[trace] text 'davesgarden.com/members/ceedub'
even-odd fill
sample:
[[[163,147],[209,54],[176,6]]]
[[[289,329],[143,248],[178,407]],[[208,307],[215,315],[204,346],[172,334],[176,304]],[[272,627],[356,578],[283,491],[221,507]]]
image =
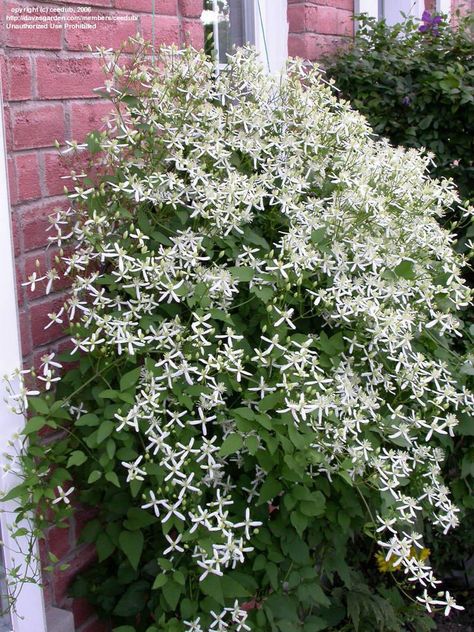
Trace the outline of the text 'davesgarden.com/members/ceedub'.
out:
[[[91,7],[87,6],[77,6],[73,7],[57,6],[30,6],[28,7],[12,7],[6,17],[5,24],[6,28],[10,30],[16,30],[59,29],[63,28],[70,29],[96,29],[98,23],[125,21],[133,21],[137,18],[132,15],[112,15],[92,13]]]

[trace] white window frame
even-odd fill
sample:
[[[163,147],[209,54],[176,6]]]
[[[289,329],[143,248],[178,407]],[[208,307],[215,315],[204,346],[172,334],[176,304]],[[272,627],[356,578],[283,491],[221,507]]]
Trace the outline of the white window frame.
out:
[[[255,40],[254,44],[267,71],[272,74],[279,73],[283,68],[288,57],[288,40],[289,28],[287,14],[287,0],[243,0],[248,12],[252,17],[251,21],[255,30],[254,34]],[[218,32],[219,26],[217,22],[213,25],[214,33],[214,42],[216,47],[217,65],[218,71],[225,68],[225,64],[219,62],[219,39]],[[213,10],[218,12],[218,0],[213,0]]]
[[[360,14],[365,13],[372,17],[379,19],[383,16],[380,15],[380,4],[379,0],[355,0],[355,14]],[[424,10],[424,0],[413,0],[413,6],[409,14],[420,19]],[[386,0],[393,4],[397,4],[397,0]],[[450,0],[437,0],[437,3],[442,2],[450,2]]]
[[[279,72],[284,68],[288,55],[288,42],[289,28],[287,16],[288,4],[287,0],[253,0],[255,16],[255,45],[269,73],[274,74]]]
[[[0,379],[22,365],[22,360],[19,331],[18,305],[16,296],[14,259],[10,213],[2,94],[0,89],[0,294],[2,301],[0,313]],[[15,612],[10,613],[14,632],[47,632],[47,627],[42,586],[26,583],[19,593]],[[0,467],[6,463],[4,454],[9,452],[8,444],[15,432],[20,432],[24,424],[23,418],[10,412],[4,402],[6,395],[3,379],[0,383]],[[12,541],[9,528],[14,518],[14,513],[1,511],[0,519],[5,565],[8,580],[8,570],[14,566],[25,564],[25,557],[17,553],[18,545],[26,550],[28,539],[26,535],[23,542]],[[2,492],[7,490],[18,483],[13,475],[7,475],[2,482]],[[7,509],[14,510],[14,502],[8,504]],[[0,509],[5,509],[4,504]]]
[[[7,395],[2,377],[22,367],[22,360],[15,271],[13,242],[11,225],[6,153],[2,90],[0,84],[0,293],[2,304],[0,313],[0,471],[7,461],[6,454],[11,453],[10,442],[14,434],[21,431],[24,425],[24,417],[11,413],[3,400]],[[74,632],[73,616],[71,612],[52,607],[45,609],[43,588],[40,584],[25,583],[17,595],[15,611],[11,612],[12,632]],[[17,551],[27,551],[32,539],[27,536],[13,540],[9,528],[14,520],[15,502],[1,504],[0,523],[5,567],[8,581],[8,569],[19,566],[25,568],[25,556]],[[3,493],[19,482],[12,472],[1,479],[1,489]],[[38,546],[37,542],[33,545],[38,556]]]
[[[451,15],[452,5],[452,0],[436,0],[436,10],[441,13],[446,14],[449,16]]]

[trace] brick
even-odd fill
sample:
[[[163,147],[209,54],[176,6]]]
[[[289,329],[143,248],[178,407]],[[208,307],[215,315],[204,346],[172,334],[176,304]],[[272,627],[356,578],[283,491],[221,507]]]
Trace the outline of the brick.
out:
[[[20,223],[18,214],[19,213],[15,212],[11,214],[12,239],[14,251],[14,256],[16,257],[20,256],[22,248],[21,249],[20,228]]]
[[[8,157],[7,162],[8,188],[9,194],[10,204],[13,205],[17,204],[18,200],[18,194],[17,183],[15,162],[13,157]]]
[[[290,33],[298,33],[309,32],[321,34],[325,34],[349,36],[353,34],[353,12],[344,10],[332,6],[317,6],[300,4],[288,6],[288,16]]]
[[[87,7],[88,5],[100,7],[113,7],[113,0],[66,0],[66,4],[77,4],[82,6],[86,5]]]
[[[53,601],[52,592],[51,586],[46,576],[45,576],[41,579],[43,579],[42,586],[42,591],[46,608],[46,610],[51,606],[53,605]]]
[[[23,238],[24,250],[27,252],[32,250],[46,247],[48,243],[48,236],[53,235],[52,231],[47,233],[47,229],[50,225],[48,218],[57,210],[66,206],[65,202],[59,201],[53,204],[47,204],[43,203],[31,206],[21,212],[21,227]]]
[[[179,34],[179,21],[177,17],[165,16],[157,16],[154,18],[155,22],[155,40],[156,46],[163,44],[178,44],[180,39]],[[141,27],[141,33],[145,40],[152,42],[152,23],[153,17],[148,15],[142,15],[140,19]]]
[[[46,540],[49,551],[61,561],[71,550],[71,531],[70,527],[65,528],[53,527],[48,530],[46,536]]]
[[[295,57],[300,57],[311,61],[320,59],[325,55],[335,52],[341,46],[345,45],[347,41],[343,38],[331,35],[309,33],[301,34],[294,34],[290,33],[289,38],[289,55]]]
[[[152,13],[153,7],[152,0],[115,0],[115,5],[116,9],[123,9],[137,12],[148,13]],[[156,0],[156,14],[161,15],[170,15],[177,16],[178,12],[177,5],[177,0]]]
[[[297,4],[309,6],[313,5],[318,6],[329,6],[349,10],[354,13],[354,0],[288,0],[288,5]]]
[[[180,14],[185,17],[195,17],[199,18],[201,16],[204,6],[203,0],[178,0],[178,3]]]
[[[23,277],[20,263],[17,261],[15,264],[15,273],[16,291],[17,305],[19,309],[23,308],[25,303],[24,296],[24,289],[22,285]]]
[[[47,152],[43,154],[45,177],[45,184],[48,195],[52,196],[61,195],[64,193],[64,186],[70,191],[73,187],[73,183],[71,177],[72,164],[67,156],[64,157],[60,155],[58,151]]]
[[[34,104],[33,106],[12,108],[11,116],[13,148],[16,150],[33,148],[50,147],[54,145],[54,141],[57,140],[62,144],[65,139],[65,128],[64,109],[62,104],[50,105],[46,105]]]
[[[203,26],[201,22],[196,20],[183,20],[182,25],[182,44],[190,45],[191,46],[200,51],[204,46],[204,30]]]
[[[75,515],[75,541],[79,543],[83,530],[89,522],[97,517],[98,510],[94,508],[88,508],[80,507],[76,508]]]
[[[60,278],[54,281],[53,287],[55,292],[65,290],[71,288],[71,277],[66,275],[67,265],[59,254],[59,248],[48,249],[49,261],[49,266],[50,268],[54,267],[59,274]],[[73,253],[73,249],[71,246],[67,248],[63,248],[64,257],[70,257]],[[59,261],[55,260],[58,256]]]
[[[19,56],[8,56],[6,66],[4,90],[7,100],[12,101],[28,100],[32,98],[32,66],[31,59],[24,55]]]
[[[46,57],[42,56],[36,59],[37,88],[39,97],[43,99],[88,98],[96,96],[93,90],[103,85],[103,73],[101,72],[99,59],[90,57],[77,57],[65,59]]]
[[[288,15],[289,29],[290,33],[300,33],[306,31],[306,7],[302,4],[296,5],[288,5]]]
[[[30,24],[36,27],[40,24],[43,24],[47,28],[21,28],[17,29],[11,28],[6,28],[6,35],[5,39],[7,47],[48,50],[60,50],[62,46],[61,40],[62,36],[61,32],[62,28],[55,28],[50,24],[46,23],[39,23],[36,15],[31,15],[32,20],[27,22],[18,20],[10,22],[11,25],[21,25]],[[8,2],[6,5],[6,17],[14,17],[13,9],[26,6],[23,4]]]
[[[90,131],[102,129],[104,125],[103,120],[112,110],[111,102],[105,101],[91,103],[87,102],[73,102],[71,105],[71,134],[73,139],[82,142],[84,138]]]
[[[353,36],[354,32],[354,27],[353,14],[350,12],[340,10],[338,11],[337,26],[337,34],[345,37],[349,37]]]
[[[80,632],[108,632],[112,629],[110,627],[107,623],[97,620],[88,623],[84,627],[80,629]]]
[[[8,155],[12,150],[12,140],[11,117],[11,109],[8,104],[4,104],[3,109],[4,132],[5,134],[5,144],[7,151]]]
[[[66,49],[74,51],[82,51],[87,50],[88,46],[95,48],[101,46],[108,48],[118,49],[130,37],[136,35],[138,28],[138,15],[132,20],[121,20],[120,17],[134,17],[129,14],[108,14],[93,12],[89,15],[107,15],[107,17],[114,17],[114,20],[100,21],[95,22],[95,28],[90,30],[74,29],[65,29],[65,37]]]
[[[74,622],[76,629],[90,620],[94,615],[95,611],[91,604],[85,599],[78,598],[73,600],[72,609],[73,614],[74,618]]]
[[[88,545],[79,548],[75,551],[73,556],[66,560],[69,566],[66,570],[62,571],[57,567],[54,571],[52,581],[55,603],[60,607],[67,598],[69,588],[74,578],[78,573],[91,565],[96,559],[95,547]]]
[[[19,313],[19,320],[20,332],[21,346],[22,356],[25,357],[29,355],[32,351],[32,347],[30,329],[30,316],[29,312],[23,312],[25,311]]]
[[[64,298],[60,296],[54,296],[40,303],[33,304],[30,309],[30,315],[31,335],[33,347],[37,347],[41,345],[47,344],[57,340],[64,335],[64,330],[68,320],[65,316],[62,324],[55,323],[46,330],[43,328],[50,323],[48,316],[49,313],[58,313],[63,305]]]
[[[35,199],[41,197],[40,178],[38,156],[34,153],[29,153],[15,156],[15,165],[17,192],[17,197],[18,201],[25,201]]]
[[[308,7],[306,10],[306,30],[314,33],[323,34],[337,34],[338,30],[337,22],[338,20],[338,13],[336,8],[328,6],[328,7],[323,6],[321,7]]]

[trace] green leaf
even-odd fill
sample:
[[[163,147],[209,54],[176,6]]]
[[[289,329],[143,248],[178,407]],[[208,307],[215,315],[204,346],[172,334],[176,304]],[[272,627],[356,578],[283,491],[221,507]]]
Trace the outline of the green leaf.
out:
[[[240,598],[250,597],[251,593],[244,587],[229,575],[224,575],[221,579],[222,588],[224,597],[234,600]]]
[[[258,407],[261,412],[265,412],[271,409],[274,409],[277,405],[281,403],[285,395],[280,391],[276,391],[267,395],[258,403]]]
[[[241,435],[237,433],[232,433],[225,439],[218,453],[220,457],[225,457],[236,452],[242,448],[243,444],[243,440]]]
[[[135,507],[131,507],[127,512],[127,519],[124,523],[124,526],[129,530],[133,531],[147,527],[157,522],[157,519],[154,513]]]
[[[309,517],[313,517],[323,515],[325,511],[325,499],[324,495],[320,492],[313,492],[310,500],[305,500],[299,503],[299,508],[302,514]]]
[[[274,499],[282,490],[282,484],[274,478],[270,477],[265,480],[260,490],[259,499],[258,503],[259,505]]]
[[[120,599],[113,612],[118,616],[123,617],[131,617],[141,613],[144,609],[149,596],[149,582],[142,580],[140,580],[129,585],[126,591]]]
[[[85,453],[79,450],[74,450],[68,460],[66,468],[67,467],[68,468],[72,466],[79,466],[83,464],[87,461],[87,457]]]
[[[35,411],[41,415],[48,415],[50,409],[48,405],[44,399],[40,397],[32,397],[28,399],[28,403]]]
[[[21,434],[28,435],[35,433],[42,429],[47,423],[45,418],[40,416],[35,416],[28,420]]]
[[[231,274],[233,278],[241,282],[247,282],[251,281],[255,273],[253,268],[243,266],[239,267],[235,266],[237,267],[233,267],[227,268]]]
[[[456,429],[456,433],[460,435],[469,436],[474,436],[474,418],[470,416],[466,415],[461,415],[460,421]]]
[[[121,487],[120,482],[116,473],[112,471],[105,473],[105,479],[114,485],[115,487],[119,488]]]
[[[168,579],[168,577],[164,574],[160,574],[158,575],[157,575],[154,582],[152,586],[152,590],[156,590],[161,588],[167,583]]]
[[[221,578],[214,575],[208,575],[199,585],[201,591],[205,594],[210,596],[217,601],[220,605],[225,606],[225,600],[223,592]]]
[[[347,600],[347,613],[353,623],[355,632],[359,632],[360,614],[360,600],[359,593],[349,591],[346,598]]]
[[[120,382],[120,390],[125,391],[130,388],[134,386],[137,382],[139,378],[141,370],[141,367],[138,367],[126,373],[121,377]]]
[[[241,407],[234,409],[231,411],[234,416],[240,417],[247,420],[252,421],[255,419],[255,414],[250,408],[246,407]]]
[[[293,511],[290,515],[290,522],[295,528],[297,532],[301,537],[308,526],[309,522],[308,518],[297,511]]]
[[[268,303],[273,298],[274,294],[274,290],[269,286],[259,286],[255,285],[250,289],[250,293],[253,294],[264,303]]]
[[[98,426],[100,423],[99,417],[96,415],[92,413],[88,413],[86,414],[81,416],[75,423],[75,425],[80,427],[85,426],[91,427]]]
[[[122,531],[119,537],[119,545],[124,554],[126,555],[132,567],[136,570],[138,566],[142,554],[144,543],[144,537],[142,531]]]
[[[111,435],[115,428],[115,423],[110,420],[104,420],[100,425],[97,431],[97,435],[96,439],[98,444],[102,443],[106,438]]]
[[[245,440],[245,444],[251,455],[255,455],[259,447],[259,442],[258,438],[254,435],[249,435]]]
[[[178,583],[171,578],[167,583],[162,586],[162,592],[164,596],[172,611],[175,610],[179,602],[182,591],[182,587]]]
[[[414,269],[414,265],[412,261],[404,260],[394,269],[395,274],[399,277],[409,280],[413,280],[415,277]]]
[[[91,131],[86,137],[86,141],[90,154],[94,154],[98,153],[101,149],[100,133],[96,131]]]
[[[116,548],[109,536],[104,532],[99,534],[95,544],[97,550],[99,562],[106,560],[112,554]]]
[[[5,495],[0,497],[1,502],[5,502],[11,500],[22,497],[24,492],[27,490],[27,486],[23,483],[21,484],[16,486],[9,490]]]
[[[315,245],[317,245],[324,241],[327,235],[327,229],[325,228],[320,228],[313,230],[311,234],[311,242]]]
[[[95,470],[89,475],[88,482],[90,484],[94,483],[97,481],[101,478],[102,474],[103,473],[97,470]]]

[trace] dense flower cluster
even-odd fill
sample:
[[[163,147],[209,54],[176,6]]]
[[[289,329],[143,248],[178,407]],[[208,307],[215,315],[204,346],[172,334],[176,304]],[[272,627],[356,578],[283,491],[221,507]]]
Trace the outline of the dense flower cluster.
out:
[[[50,315],[53,322],[72,321],[74,350],[137,362],[136,394],[130,402],[125,397],[113,414],[114,433],[137,435],[135,457],[120,462],[125,481],[140,488],[141,507],[158,517],[163,527],[162,557],[188,556],[201,581],[239,566],[253,553],[252,539],[262,522],[252,515],[268,473],[255,455],[271,449],[275,426],[292,438],[303,437],[306,472],[315,479],[341,477],[352,485],[378,490],[375,536],[387,562],[426,589],[420,602],[454,608],[451,597],[439,594],[419,530],[422,517],[447,532],[459,519],[440,474],[444,455],[439,440],[452,435],[460,413],[474,410],[474,394],[459,385],[446,360],[452,340],[463,332],[458,312],[468,304],[469,294],[460,275],[463,259],[452,250],[452,237],[435,221],[457,199],[451,183],[431,181],[425,174],[429,158],[374,139],[364,118],[334,96],[317,71],[292,60],[282,77],[267,76],[252,51],[240,50],[216,79],[213,63],[195,52],[163,48],[157,68],[140,61],[126,69],[111,53],[105,53],[111,78],[105,86],[117,109],[96,141],[94,163],[102,175],[97,183],[78,173],[71,208],[53,219],[52,228],[59,248],[73,239],[74,249],[63,257],[67,274],[74,277],[72,294],[59,314]],[[210,617],[209,630],[250,630],[239,603]],[[44,358],[42,378],[48,387],[56,380],[53,356]],[[73,417],[80,419],[91,413],[78,396],[70,403]],[[184,623],[188,632],[204,630],[198,618]],[[59,273],[32,278],[29,283],[47,282]],[[248,479],[243,491],[236,482],[239,470]]]

